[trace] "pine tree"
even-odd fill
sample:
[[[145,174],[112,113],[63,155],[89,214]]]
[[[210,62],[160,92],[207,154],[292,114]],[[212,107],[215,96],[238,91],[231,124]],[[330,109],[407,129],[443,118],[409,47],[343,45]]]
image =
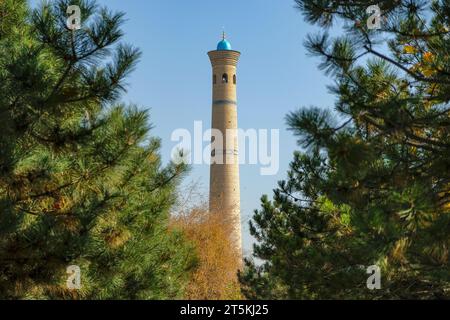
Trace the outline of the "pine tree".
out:
[[[296,0],[307,21],[327,29],[337,21],[343,22],[345,35],[331,39],[327,31],[307,38],[306,45],[312,55],[323,59],[320,66],[336,83],[331,89],[337,98],[335,112],[315,107],[301,109],[286,116],[288,126],[298,138],[302,150],[295,153],[286,181],[280,182],[272,201],[263,196],[261,209],[256,211],[249,229],[258,241],[254,249],[254,256],[262,260],[262,265],[247,260],[247,271],[240,277],[248,298],[289,298],[293,299],[338,298],[438,299],[450,297],[450,267],[449,263],[450,229],[450,2],[445,0],[429,2],[416,0],[398,1],[379,1],[382,14],[379,29],[369,28],[374,22],[367,11],[367,1]],[[367,267],[376,264],[381,270],[381,290],[370,290],[366,287]]]
[[[175,202],[175,189],[186,168],[182,165],[171,164],[163,166],[158,152],[161,141],[149,135],[149,114],[135,106],[126,106],[118,102],[125,89],[124,79],[133,70],[140,55],[138,50],[121,42],[123,34],[120,28],[125,15],[101,8],[91,1],[61,0],[43,3],[32,11],[24,0],[5,0],[0,2],[0,276],[0,299],[153,299],[176,298],[182,295],[192,263],[190,249],[179,232],[168,229],[170,207]],[[77,5],[81,8],[82,29],[70,30],[66,23],[68,5]],[[79,266],[81,273],[81,289],[72,289],[67,286],[67,268],[72,265]]]

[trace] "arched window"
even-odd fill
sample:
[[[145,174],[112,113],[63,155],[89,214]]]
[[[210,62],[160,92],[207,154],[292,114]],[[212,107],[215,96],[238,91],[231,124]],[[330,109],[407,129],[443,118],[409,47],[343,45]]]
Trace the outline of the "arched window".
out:
[[[213,84],[216,84],[217,80],[217,78],[215,74],[213,76]]]
[[[233,84],[236,84],[237,82],[236,75],[233,75]]]
[[[228,74],[224,73],[226,74],[223,74],[222,79],[222,83],[228,83]]]

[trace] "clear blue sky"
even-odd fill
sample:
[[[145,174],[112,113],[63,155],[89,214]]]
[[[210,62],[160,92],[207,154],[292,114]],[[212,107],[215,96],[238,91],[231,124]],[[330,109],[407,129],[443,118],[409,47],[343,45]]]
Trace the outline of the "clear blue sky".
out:
[[[278,180],[284,179],[296,145],[294,137],[287,131],[284,118],[287,113],[303,106],[315,105],[325,107],[333,107],[334,98],[325,87],[332,83],[317,67],[318,59],[307,56],[303,44],[306,34],[318,31],[306,23],[292,0],[197,0],[193,1],[141,0],[101,0],[97,2],[111,9],[125,12],[127,21],[124,27],[125,41],[139,47],[143,53],[140,63],[128,80],[128,93],[122,98],[126,102],[136,103],[144,108],[151,108],[151,119],[155,126],[153,133],[162,139],[162,156],[166,163],[170,158],[170,151],[177,144],[170,140],[172,131],[178,128],[193,130],[194,121],[201,120],[206,128],[210,126],[211,110],[211,69],[207,52],[216,48],[223,26],[234,49],[242,53],[238,68],[238,106],[239,128],[280,129],[280,170],[276,176],[260,176],[258,165],[241,165],[241,202],[244,248],[246,253],[250,253],[252,241],[248,233],[248,222],[254,210],[259,207],[259,199],[262,194],[271,194]],[[206,165],[195,165],[186,182],[200,180],[207,195],[210,168]]]

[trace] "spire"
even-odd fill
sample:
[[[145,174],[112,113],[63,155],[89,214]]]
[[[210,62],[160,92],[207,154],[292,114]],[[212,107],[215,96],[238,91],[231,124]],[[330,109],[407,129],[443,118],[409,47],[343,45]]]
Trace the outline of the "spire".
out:
[[[223,51],[224,50],[231,50],[231,45],[229,41],[227,40],[226,39],[226,34],[224,29],[223,27],[222,35],[222,39],[218,44],[217,46],[217,50]]]

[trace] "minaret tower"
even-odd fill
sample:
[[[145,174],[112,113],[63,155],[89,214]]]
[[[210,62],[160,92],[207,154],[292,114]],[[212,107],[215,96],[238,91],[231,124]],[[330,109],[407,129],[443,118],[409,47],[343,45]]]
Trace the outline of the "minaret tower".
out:
[[[242,254],[241,239],[240,204],[239,166],[238,147],[237,102],[236,88],[237,84],[236,72],[238,60],[240,56],[240,52],[232,50],[230,42],[226,40],[224,32],[222,39],[217,46],[217,50],[207,52],[212,64],[212,88],[213,93],[212,104],[212,142],[211,151],[210,184],[209,206],[212,213],[224,214],[231,218],[234,225],[232,236],[239,254]]]

